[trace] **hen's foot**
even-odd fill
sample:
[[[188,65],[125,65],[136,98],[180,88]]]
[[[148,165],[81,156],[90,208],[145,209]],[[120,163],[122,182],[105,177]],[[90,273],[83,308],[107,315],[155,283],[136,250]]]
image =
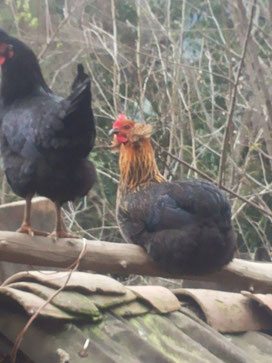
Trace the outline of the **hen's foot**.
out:
[[[57,230],[53,232],[48,236],[56,240],[60,238],[81,238],[81,236],[75,234],[69,233],[64,230],[58,230],[57,232]]]
[[[28,234],[29,235],[33,237],[34,236],[47,236],[50,234],[46,232],[33,229],[32,228],[30,225],[24,224],[17,230],[17,232],[22,233]]]

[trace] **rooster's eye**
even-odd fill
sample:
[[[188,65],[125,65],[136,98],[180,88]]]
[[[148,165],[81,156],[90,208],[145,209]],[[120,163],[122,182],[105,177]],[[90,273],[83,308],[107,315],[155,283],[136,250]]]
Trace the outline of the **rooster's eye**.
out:
[[[131,128],[130,127],[129,125],[125,125],[127,126],[123,126],[125,127],[123,128],[127,130]]]

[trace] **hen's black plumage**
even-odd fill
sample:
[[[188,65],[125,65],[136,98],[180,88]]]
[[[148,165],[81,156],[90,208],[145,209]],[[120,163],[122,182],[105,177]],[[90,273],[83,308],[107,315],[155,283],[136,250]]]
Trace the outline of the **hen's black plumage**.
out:
[[[79,65],[77,75],[73,83],[71,94],[65,99],[59,97],[50,90],[43,77],[35,55],[29,47],[17,39],[0,30],[0,62],[2,69],[1,100],[2,104],[1,114],[1,148],[7,180],[15,193],[29,201],[35,193],[49,198],[56,203],[58,215],[60,206],[65,202],[87,194],[95,181],[95,169],[92,163],[87,160],[87,156],[94,146],[95,136],[94,118],[91,108],[90,78],[84,73],[83,65]],[[61,221],[57,221],[57,229],[61,230]]]
[[[115,134],[114,145],[119,151],[120,181],[118,195],[117,217],[122,234],[127,242],[134,243],[144,247],[150,256],[167,270],[187,274],[197,275],[218,270],[231,261],[235,248],[235,235],[231,225],[231,213],[230,206],[225,195],[214,185],[202,180],[187,180],[172,182],[166,182],[158,170],[154,156],[154,152],[149,139],[151,132],[149,125],[144,125],[128,120],[122,115],[113,125]]]

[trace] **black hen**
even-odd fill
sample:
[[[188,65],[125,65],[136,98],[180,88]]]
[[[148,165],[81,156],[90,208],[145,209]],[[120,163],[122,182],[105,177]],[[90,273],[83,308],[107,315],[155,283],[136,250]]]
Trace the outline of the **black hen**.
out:
[[[235,235],[231,225],[231,209],[226,197],[215,185],[202,180],[188,180],[172,182],[167,182],[159,172],[150,140],[151,132],[151,126],[137,123],[126,119],[125,115],[121,115],[113,125],[112,133],[115,134],[113,147],[119,149],[120,182],[118,191],[117,212],[118,222],[123,236],[127,242],[138,244],[143,247],[153,259],[168,271],[194,275],[217,271],[232,260],[235,248]]]
[[[65,99],[54,94],[46,84],[36,57],[32,50],[24,43],[0,30],[0,63],[2,67],[1,101],[2,105],[0,116],[1,120],[1,148],[6,176],[11,187],[16,194],[26,199],[26,209],[23,223],[19,231],[31,234],[45,234],[41,232],[32,230],[30,224],[31,199],[35,193],[49,198],[55,203],[57,212],[56,237],[68,237],[61,220],[61,205],[65,202],[86,195],[95,182],[96,176],[94,165],[87,158],[94,145],[95,137],[95,127],[91,104],[90,78],[85,74],[82,64],[78,66],[78,72],[72,87],[72,93]]]

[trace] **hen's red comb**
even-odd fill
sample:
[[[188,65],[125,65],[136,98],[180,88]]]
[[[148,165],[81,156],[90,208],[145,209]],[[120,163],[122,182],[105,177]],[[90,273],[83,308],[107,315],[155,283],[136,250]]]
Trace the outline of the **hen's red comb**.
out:
[[[128,118],[126,116],[125,114],[120,114],[113,124],[113,127],[117,127]]]

